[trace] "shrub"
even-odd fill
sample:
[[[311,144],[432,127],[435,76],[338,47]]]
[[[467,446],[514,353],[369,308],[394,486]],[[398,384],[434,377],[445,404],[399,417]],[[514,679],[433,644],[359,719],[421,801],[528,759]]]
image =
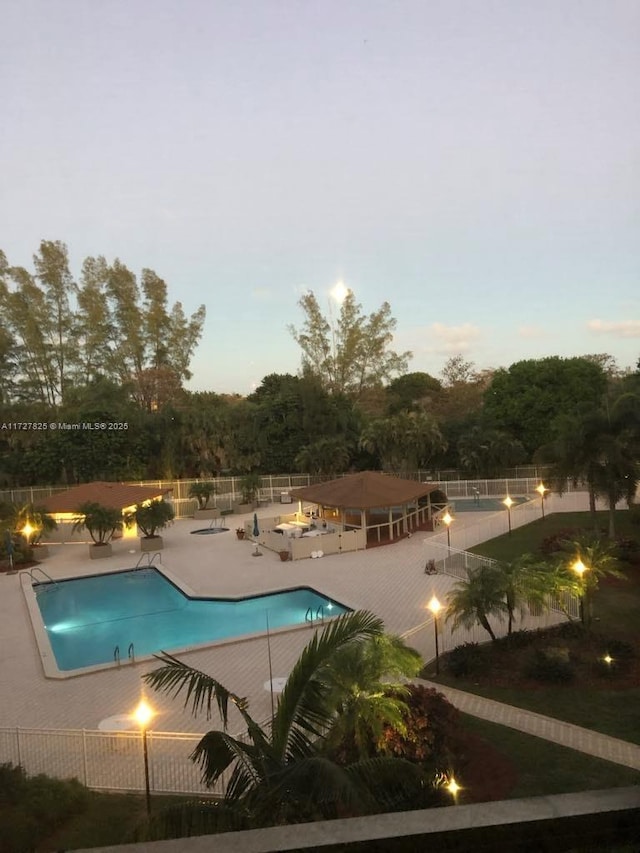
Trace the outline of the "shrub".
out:
[[[540,546],[540,551],[546,555],[551,555],[565,550],[566,543],[576,540],[585,532],[579,528],[566,528],[560,530],[543,540]]]
[[[616,540],[615,555],[618,560],[630,563],[635,563],[640,561],[640,543],[636,540],[632,538],[619,538]]]
[[[428,768],[445,769],[450,765],[459,740],[459,711],[436,690],[419,685],[409,685],[409,695],[401,697],[408,707],[408,712],[405,719],[406,731],[404,735],[391,726],[386,726],[379,747],[380,751],[423,765]]]
[[[478,643],[468,642],[455,648],[447,654],[444,660],[447,670],[456,678],[464,677],[485,671],[488,665],[486,657]]]
[[[493,644],[493,648],[498,648],[517,649],[524,648],[532,644],[538,637],[540,632],[537,630],[517,630],[508,635],[498,638]]]
[[[557,683],[569,683],[575,677],[575,667],[570,657],[568,647],[551,647],[546,649],[536,649],[532,659],[526,667],[525,673],[528,677],[538,681]]]
[[[52,832],[71,817],[86,810],[91,794],[77,779],[57,780],[42,774],[29,778],[21,767],[9,763],[0,765],[0,810],[2,830],[1,851],[9,853],[39,849]]]

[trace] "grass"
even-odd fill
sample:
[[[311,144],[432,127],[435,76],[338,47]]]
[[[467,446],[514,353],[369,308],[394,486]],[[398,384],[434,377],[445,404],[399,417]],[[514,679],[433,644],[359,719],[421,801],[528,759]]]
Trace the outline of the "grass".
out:
[[[579,725],[609,735],[640,744],[640,685],[637,663],[628,679],[612,682],[584,677],[589,665],[583,661],[575,681],[569,684],[539,686],[518,678],[532,649],[515,648],[511,651],[494,649],[488,645],[482,647],[482,653],[489,656],[489,671],[464,678],[455,678],[446,674],[432,679],[480,695]],[[640,652],[638,621],[640,610],[640,567],[621,563],[628,580],[602,581],[593,598],[593,632],[608,638],[623,640],[633,645]],[[566,529],[591,529],[590,513],[567,513],[551,515],[473,548],[474,553],[500,560],[511,560],[524,553],[536,553],[545,539]],[[619,536],[640,539],[640,529],[631,523],[627,512],[616,512],[616,531]],[[573,654],[585,658],[591,654],[587,640],[563,640]],[[608,512],[600,512],[598,516],[599,526],[606,528]]]
[[[608,762],[498,724],[488,722],[462,713],[461,720],[464,728],[488,741],[494,748],[505,755],[515,767],[517,778],[515,786],[507,796],[513,798],[548,795],[581,791],[636,785],[640,782],[640,775],[638,771]]]
[[[146,821],[146,805],[144,796],[136,794],[99,793],[92,791],[86,810],[72,818],[44,843],[38,847],[38,851],[65,850],[130,843],[134,841],[136,828]],[[152,796],[152,810],[156,811],[187,798],[171,796]]]
[[[536,553],[545,539],[566,529],[577,528],[590,532],[593,530],[590,514],[586,512],[577,512],[573,513],[555,513],[539,519],[521,527],[513,529],[511,534],[505,534],[468,549],[473,553],[498,560],[512,560],[525,553]],[[640,528],[632,524],[628,511],[620,510],[615,513],[616,536],[621,537],[640,539]],[[598,527],[604,531],[608,530],[608,511],[600,511],[596,513]]]

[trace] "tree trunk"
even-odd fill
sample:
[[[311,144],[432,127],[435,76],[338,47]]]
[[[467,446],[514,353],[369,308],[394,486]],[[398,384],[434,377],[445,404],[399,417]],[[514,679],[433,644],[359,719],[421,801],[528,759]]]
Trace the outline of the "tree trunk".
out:
[[[598,527],[596,509],[596,499],[595,490],[592,484],[589,482],[589,509],[594,532],[597,533],[598,531]]]
[[[496,636],[490,625],[486,616],[484,615],[479,615],[478,620],[481,625],[489,634],[493,642],[496,640]]]

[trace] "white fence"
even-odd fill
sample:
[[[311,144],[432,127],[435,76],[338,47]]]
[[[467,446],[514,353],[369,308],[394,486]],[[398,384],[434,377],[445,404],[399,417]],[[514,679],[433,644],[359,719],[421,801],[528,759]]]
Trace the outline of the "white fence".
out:
[[[138,732],[123,732],[113,733],[89,730],[72,730],[17,728],[0,728],[0,763],[20,764],[29,775],[44,773],[55,778],[77,778],[89,788],[107,791],[145,791],[145,784],[142,734]],[[224,779],[213,789],[207,789],[201,782],[199,768],[188,758],[202,736],[195,734],[147,732],[150,788],[153,793],[220,794],[224,791]]]
[[[535,490],[541,480],[537,477],[504,478],[492,480],[442,480],[432,479],[427,472],[417,471],[403,476],[412,479],[433,483],[446,493],[450,499],[471,498],[478,494],[483,497],[495,497],[535,495]],[[281,495],[287,494],[291,489],[325,481],[334,478],[327,476],[300,474],[285,475],[263,475],[259,494],[260,503],[280,503]],[[197,501],[189,496],[190,487],[199,480],[155,480],[151,481],[138,481],[130,484],[156,487],[160,490],[171,490],[171,498],[177,518],[192,517],[197,507]],[[0,491],[0,501],[20,504],[31,503],[37,505],[49,496],[67,490],[65,486],[31,487]],[[222,510],[231,510],[242,494],[241,484],[242,476],[241,477],[212,478],[217,490],[212,502]],[[571,493],[575,489],[568,483],[566,492]]]

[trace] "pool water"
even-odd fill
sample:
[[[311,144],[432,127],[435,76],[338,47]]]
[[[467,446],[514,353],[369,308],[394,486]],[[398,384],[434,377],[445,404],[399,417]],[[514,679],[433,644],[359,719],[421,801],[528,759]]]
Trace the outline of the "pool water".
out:
[[[116,646],[122,660],[126,662],[131,644],[136,658],[153,654],[266,631],[268,621],[270,629],[304,624],[310,611],[314,618],[340,615],[350,610],[307,586],[265,595],[236,599],[190,598],[155,568],[145,568],[35,585],[36,598],[58,668],[67,671],[113,662]]]
[[[495,511],[507,511],[502,498],[483,497],[478,499],[459,499],[457,498],[453,500],[454,508],[453,513],[463,512],[480,511],[484,512]],[[529,499],[525,497],[513,497],[513,506],[525,502]]]

